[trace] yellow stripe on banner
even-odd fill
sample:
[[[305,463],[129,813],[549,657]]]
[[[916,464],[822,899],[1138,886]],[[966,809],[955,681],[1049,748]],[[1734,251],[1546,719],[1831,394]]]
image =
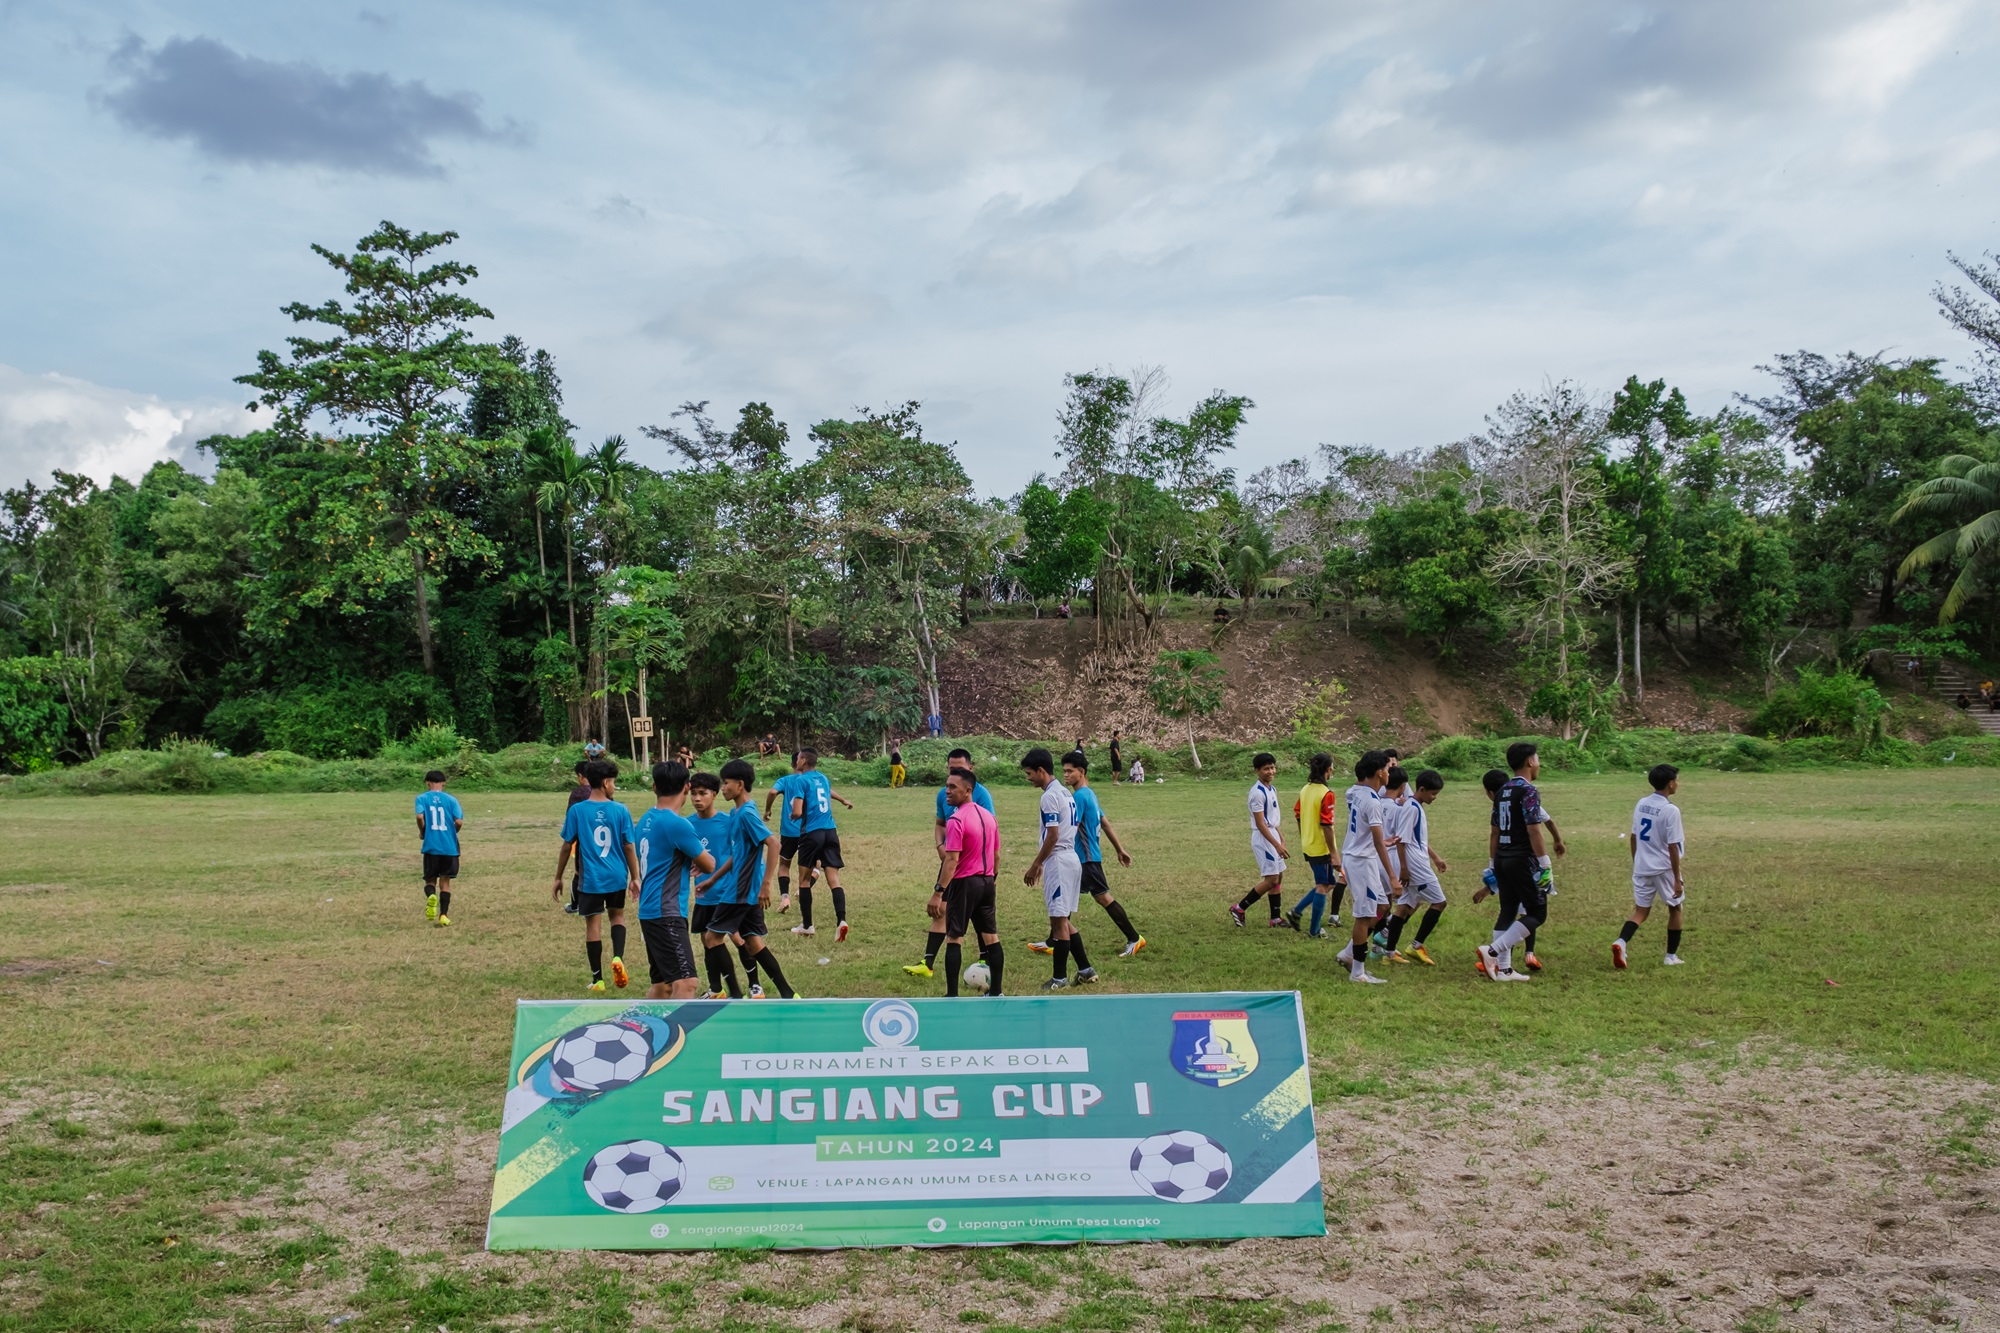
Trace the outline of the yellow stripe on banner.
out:
[[[642,1077],[653,1074],[674,1060],[684,1048],[686,1039],[685,1030],[678,1025],[670,1025],[674,1035],[673,1040],[668,1050],[653,1063]]]
[[[1268,1132],[1276,1130],[1310,1107],[1311,1102],[1310,1079],[1306,1068],[1300,1067],[1242,1116],[1245,1121],[1262,1127]]]
[[[494,1214],[576,1154],[577,1148],[545,1137],[522,1152],[496,1173],[491,1210]]]

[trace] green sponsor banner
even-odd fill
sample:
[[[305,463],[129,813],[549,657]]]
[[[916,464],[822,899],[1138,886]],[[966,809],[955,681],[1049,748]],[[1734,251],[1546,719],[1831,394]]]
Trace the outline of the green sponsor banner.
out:
[[[770,1001],[520,1002],[488,1232],[489,1249],[685,1249],[1079,1242],[1324,1235],[1324,1222],[1302,1016],[1296,993]]]

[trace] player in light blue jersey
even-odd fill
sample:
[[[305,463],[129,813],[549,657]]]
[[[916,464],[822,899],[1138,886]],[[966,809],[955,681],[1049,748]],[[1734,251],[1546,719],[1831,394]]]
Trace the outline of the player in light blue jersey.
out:
[[[591,789],[589,798],[570,806],[564,822],[552,898],[560,904],[563,896],[563,875],[573,854],[581,865],[581,890],[578,896],[578,912],[585,917],[587,955],[592,975],[589,993],[604,994],[602,929],[605,916],[610,917],[612,938],[612,975],[617,987],[625,988],[630,977],[621,958],[626,937],[624,910],[628,893],[636,897],[640,885],[634,824],[628,809],[615,798],[616,766],[605,760],[588,761],[584,775]]]
[[[798,860],[801,925],[792,928],[792,933],[810,937],[814,935],[812,886],[817,876],[823,872],[833,898],[836,921],[835,942],[845,941],[849,932],[845,891],[840,882],[840,870],[844,867],[836,823],[830,809],[835,801],[851,810],[853,804],[834,790],[826,776],[818,770],[818,752],[808,747],[800,751],[794,788],[787,801],[799,822]]]
[[[747,966],[753,961],[774,981],[782,998],[797,998],[775,954],[767,948],[765,914],[777,861],[777,839],[764,824],[750,800],[756,773],[748,761],[739,758],[728,761],[720,770],[721,793],[734,807],[727,836],[730,862],[726,871],[709,880],[702,893],[715,907],[704,928],[702,939],[712,965],[727,967],[727,942],[735,940]]]
[[[460,849],[459,832],[463,824],[463,810],[456,798],[443,791],[448,775],[434,768],[425,775],[427,790],[415,798],[415,813],[420,832],[427,919],[442,927],[448,927],[452,886],[459,872]]]
[[[1088,761],[1085,753],[1078,749],[1063,757],[1063,782],[1072,789],[1077,815],[1076,845],[1082,867],[1083,887],[1107,913],[1124,936],[1126,941],[1118,956],[1127,959],[1147,947],[1147,940],[1133,926],[1125,909],[1114,897],[1104,872],[1100,839],[1109,841],[1121,865],[1129,867],[1133,861],[1108,820],[1104,818],[1097,794],[1088,782]]]
[[[690,822],[704,847],[717,863],[714,872],[694,885],[694,904],[690,917],[690,936],[702,935],[715,912],[721,884],[732,874],[734,865],[731,847],[734,820],[728,811],[717,809],[721,783],[717,774],[696,771],[689,779],[690,802],[694,812]],[[703,947],[703,954],[708,981],[707,999],[744,998],[746,992],[725,949],[718,954]],[[749,979],[753,998],[761,998],[754,972]]]
[[[798,789],[801,769],[801,752],[796,751],[791,754],[791,772],[780,777],[772,785],[763,802],[763,817],[768,825],[775,804],[779,821],[780,855],[778,870],[779,891],[776,909],[781,913],[789,911],[791,904],[791,870],[799,845],[800,820],[794,809],[793,801]]]
[[[682,812],[687,798],[688,770],[676,760],[655,764],[652,775],[657,804],[640,819],[636,836],[640,869],[639,922],[649,961],[650,981],[646,999],[695,999],[698,981],[690,940],[688,917],[692,903],[692,872],[704,875],[714,872],[717,863]]]

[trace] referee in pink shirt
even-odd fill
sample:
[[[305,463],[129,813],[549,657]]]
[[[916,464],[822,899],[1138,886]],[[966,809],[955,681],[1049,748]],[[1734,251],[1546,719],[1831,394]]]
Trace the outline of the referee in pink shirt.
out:
[[[969,926],[978,933],[981,959],[987,963],[990,972],[989,995],[1001,995],[1004,952],[997,930],[995,886],[997,870],[998,833],[995,817],[972,800],[977,778],[971,770],[953,766],[946,779],[945,796],[953,812],[947,820],[940,849],[940,867],[937,889],[945,898],[946,935],[945,966],[948,998],[958,996],[962,958],[962,943]]]

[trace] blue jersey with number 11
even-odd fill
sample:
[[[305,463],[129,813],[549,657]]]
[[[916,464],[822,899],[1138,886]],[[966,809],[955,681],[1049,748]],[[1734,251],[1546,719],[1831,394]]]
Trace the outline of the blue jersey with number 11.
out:
[[[422,853],[457,857],[460,853],[457,824],[464,817],[460,804],[453,796],[441,791],[426,791],[415,798],[415,811],[423,821]]]

